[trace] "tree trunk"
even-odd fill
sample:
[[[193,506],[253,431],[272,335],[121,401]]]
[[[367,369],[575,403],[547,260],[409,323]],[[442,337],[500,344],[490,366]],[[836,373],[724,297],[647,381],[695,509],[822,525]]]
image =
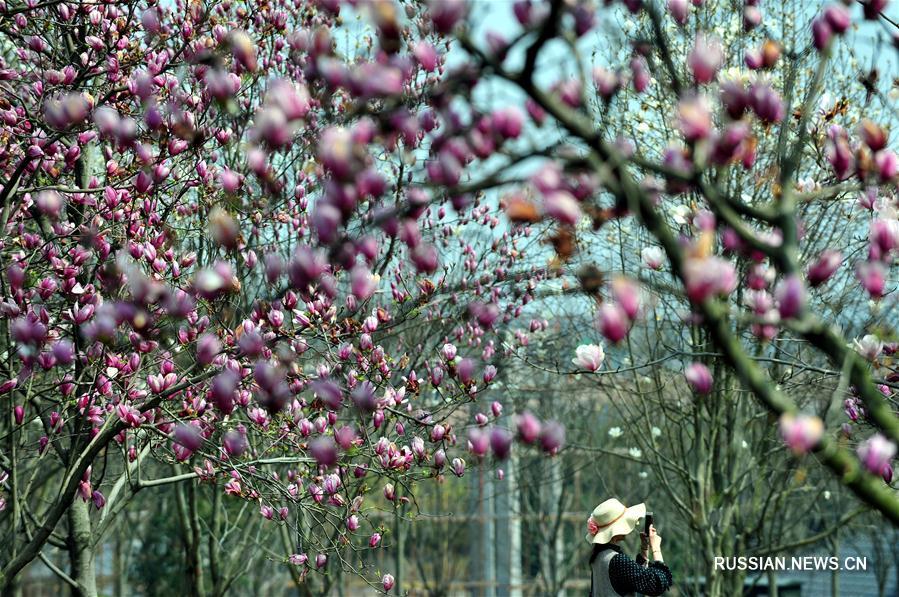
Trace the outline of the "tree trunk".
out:
[[[516,461],[514,454],[506,463],[504,480],[494,482],[498,489],[495,493],[495,505],[494,509],[496,518],[495,565],[497,585],[497,594],[512,597],[522,597],[521,582],[521,528],[516,497],[518,493],[515,467]]]
[[[127,597],[128,593],[127,584],[127,558],[126,551],[128,548],[128,543],[123,536],[124,530],[120,529],[116,534],[114,557],[113,561],[114,587],[114,597]]]
[[[405,581],[404,574],[404,558],[406,534],[405,522],[403,519],[404,506],[400,498],[401,489],[397,486],[396,490],[397,506],[395,510],[395,524],[396,542],[395,565],[395,574],[394,572],[396,594],[402,594],[403,591],[402,586]]]
[[[561,507],[562,477],[560,459],[554,458],[543,463],[545,473],[544,480],[539,489],[540,495],[541,511],[544,515],[543,529],[544,535],[540,548],[540,565],[542,569],[542,575],[546,580],[548,593],[560,597],[565,597],[564,580],[561,575],[564,553],[563,537],[561,532],[557,532],[559,520],[562,515]]]
[[[71,576],[78,584],[78,588],[73,588],[73,594],[79,597],[97,597],[97,591],[95,574],[93,545],[88,503],[81,499],[76,497],[68,511],[71,570]]]

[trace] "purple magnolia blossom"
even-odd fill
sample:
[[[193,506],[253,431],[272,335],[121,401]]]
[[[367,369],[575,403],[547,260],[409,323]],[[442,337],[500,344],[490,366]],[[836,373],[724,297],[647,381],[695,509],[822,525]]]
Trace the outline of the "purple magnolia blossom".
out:
[[[319,437],[312,440],[309,444],[309,451],[312,456],[320,465],[328,467],[333,466],[337,461],[338,455],[337,446],[333,439],[329,437]]]
[[[888,467],[891,469],[891,464],[892,460],[896,454],[897,449],[896,444],[890,441],[880,433],[876,433],[860,445],[857,450],[859,458],[866,469],[873,474],[879,475],[883,475]]]
[[[537,440],[540,434],[541,428],[541,422],[532,413],[525,411],[518,416],[517,425],[518,435],[525,443],[530,444]]]
[[[780,417],[779,427],[781,435],[786,445],[796,454],[806,454],[817,445],[823,434],[824,426],[820,418],[814,416],[785,414]]]
[[[712,375],[708,368],[703,363],[692,363],[685,369],[684,374],[686,379],[692,390],[698,394],[705,395],[711,393],[714,383]]]
[[[540,446],[544,451],[550,454],[555,454],[564,446],[565,440],[565,428],[559,422],[551,420],[544,423],[541,428],[539,436]]]
[[[693,75],[694,80],[699,84],[703,84],[711,82],[715,77],[724,60],[724,52],[720,41],[701,34],[696,39],[693,48],[689,54],[688,59],[688,65]]]
[[[792,275],[783,279],[775,291],[775,298],[777,302],[780,316],[785,319],[790,319],[798,317],[804,309],[806,301],[806,295],[804,286],[798,275]]]
[[[601,306],[597,315],[597,325],[599,330],[603,336],[613,343],[618,343],[626,337],[630,327],[630,319],[624,309],[616,303],[606,303]]]
[[[824,250],[813,263],[809,265],[806,276],[810,286],[816,287],[827,281],[839,268],[842,263],[843,257],[841,252],[833,250]]]
[[[382,586],[385,592],[389,592],[395,585],[395,581],[394,576],[388,573],[383,575],[381,581]]]
[[[505,460],[509,455],[511,451],[513,439],[512,433],[502,427],[494,427],[490,432],[490,445],[495,457],[500,460]]]

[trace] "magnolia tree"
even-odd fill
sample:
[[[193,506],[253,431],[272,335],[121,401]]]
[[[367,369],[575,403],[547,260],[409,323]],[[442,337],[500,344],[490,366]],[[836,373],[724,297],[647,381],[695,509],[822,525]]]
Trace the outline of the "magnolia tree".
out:
[[[498,402],[473,419],[468,441],[455,430],[468,424],[468,409],[453,417],[458,407],[474,400],[496,375],[497,331],[516,318],[545,272],[518,268],[529,230],[504,228],[494,210],[472,194],[444,190],[458,182],[463,158],[478,142],[485,158],[521,134],[517,113],[485,114],[468,141],[458,133],[467,126],[449,107],[460,87],[439,82],[441,33],[422,4],[251,3],[63,3],[2,5],[4,133],[2,203],[2,303],[3,405],[0,512],[4,546],[0,585],[8,590],[26,565],[39,557],[80,594],[97,594],[92,549],[139,489],[176,483],[211,484],[221,499],[254,501],[261,517],[284,527],[290,549],[282,556],[297,581],[343,564],[389,592],[394,576],[338,559],[350,549],[375,550],[383,543],[381,523],[369,513],[411,499],[415,480],[465,472],[466,461],[507,457],[515,433],[490,422],[503,411]],[[552,455],[564,440],[559,425],[525,419],[519,437]],[[71,567],[63,571],[44,552],[51,544],[68,549]],[[198,532],[194,509],[184,523]]]
[[[852,507],[805,455],[803,427],[772,425],[765,406],[747,398],[746,387],[728,367],[680,284],[672,284],[663,249],[636,218],[625,217],[606,222],[597,233],[585,233],[588,223],[580,219],[577,250],[563,265],[579,282],[543,286],[548,295],[538,302],[552,327],[518,354],[537,373],[509,376],[528,386],[544,370],[581,379],[580,390],[569,390],[565,405],[578,413],[565,419],[576,471],[598,455],[596,474],[609,478],[610,457],[641,463],[654,484],[649,494],[634,470],[620,498],[665,502],[655,510],[665,524],[666,541],[674,541],[674,567],[692,577],[709,579],[702,590],[711,595],[739,593],[745,574],[715,571],[714,557],[723,553],[788,554],[833,538],[864,510]],[[748,251],[726,254],[741,282],[721,300],[721,307],[737,315],[747,308],[769,320],[766,326],[756,316],[737,316],[732,324],[746,355],[764,369],[767,378],[803,413],[819,417],[852,450],[862,449],[872,430],[852,386],[818,349],[777,328],[776,267]],[[765,26],[746,30],[742,14],[722,5],[670,5],[659,30],[671,54],[688,57],[695,43],[695,29],[683,26],[681,20],[698,21],[729,50],[721,56],[720,79],[769,78],[777,83],[780,72],[793,73],[801,87],[819,65],[814,51],[791,55],[783,70],[759,67],[762,54],[770,65],[780,64],[783,47],[808,46],[808,23],[815,14],[804,2],[766,6],[765,23],[777,23],[779,44],[772,41]],[[844,255],[865,255],[869,252],[870,200],[850,191],[827,201],[814,198],[829,170],[823,153],[801,164],[796,179],[800,191],[811,193],[796,207],[803,234],[799,260],[806,262],[837,246]],[[646,86],[624,83],[620,73],[614,75],[614,95],[589,94],[584,101],[604,129],[635,140],[642,149],[663,148],[681,135],[675,115],[682,98],[669,87],[649,78]],[[827,68],[828,85],[813,105],[808,125],[814,136],[838,123],[854,130],[865,116],[892,125],[895,91],[855,84],[860,70],[873,61],[862,43],[855,49],[848,38],[833,49],[848,58]],[[805,308],[826,321],[837,322],[846,340],[864,346],[872,328],[889,340],[887,301],[875,306],[868,292],[860,292],[854,267],[842,267],[825,281],[813,270]],[[777,127],[755,129],[756,150],[750,167],[732,167],[716,175],[724,190],[750,204],[765,201],[776,191],[777,171],[770,162],[777,152],[760,149],[779,134]],[[587,69],[619,64],[620,46],[595,41],[611,38],[653,39],[655,24],[649,12],[627,17],[610,11],[600,23],[598,33],[583,36],[576,47]],[[683,237],[698,234],[709,217],[707,204],[691,192],[663,200],[665,224]],[[594,437],[601,422],[589,414],[602,407],[614,426],[608,437]],[[602,306],[611,298],[629,312],[616,318],[616,309]],[[600,300],[598,330],[590,327],[595,301]],[[881,470],[884,481],[895,488],[892,465]],[[876,37],[880,29],[861,26],[859,35]],[[890,385],[889,369],[881,369],[878,378]],[[593,495],[577,505],[589,511]],[[598,279],[612,280],[604,293]],[[783,438],[797,449],[783,451]],[[685,554],[678,547],[684,542],[692,548]],[[892,365],[882,354],[877,365]],[[887,400],[893,400],[889,385],[884,385]],[[561,60],[576,61],[574,51]]]
[[[578,241],[622,219],[641,225],[653,241],[645,260],[672,277],[688,308],[683,319],[707,333],[719,358],[746,388],[779,419],[782,437],[796,454],[812,452],[861,498],[894,522],[899,522],[899,499],[890,485],[899,427],[894,398],[890,268],[898,245],[895,193],[897,162],[886,129],[867,119],[850,128],[840,125],[845,108],[837,104],[826,118],[815,117],[835,55],[854,40],[850,31],[892,35],[892,21],[882,14],[885,2],[835,3],[807,15],[804,35],[780,40],[754,1],[740,7],[730,18],[762,41],[745,52],[739,72],[722,70],[728,54],[709,26],[708,12],[727,8],[675,2],[623,2],[624,10],[595,10],[581,3],[514,4],[522,33],[488,32],[484,42],[464,27],[464,6],[439,13],[453,22],[454,35],[470,57],[463,81],[477,70],[483,79],[500,80],[517,90],[534,128],[550,127],[555,143],[540,151],[525,147],[486,175],[474,170],[463,189],[508,186],[502,202],[509,219],[520,224],[554,221],[553,243],[562,261],[576,253]],[[850,392],[853,417],[866,423],[853,432],[854,451],[847,447],[843,428],[826,429],[818,412],[799,412],[796,401],[778,386],[749,349],[777,337],[802,340],[810,363],[820,357],[839,376],[842,392]],[[627,279],[604,280],[600,267],[580,272],[580,287],[601,299],[596,318],[598,329],[610,343],[624,342],[641,312],[639,284]],[[849,250],[841,230],[806,243],[805,205],[840,201],[859,198],[857,217],[868,221],[863,251]],[[606,125],[605,112],[627,86],[639,97],[660,86],[676,102],[660,115],[667,123],[654,127],[652,119],[631,131]],[[587,70],[577,41],[604,20],[620,30],[622,23],[642,23],[648,36],[636,35],[617,51],[620,62]],[[840,284],[871,301],[824,318],[808,304],[830,284]],[[569,70],[546,82],[541,56],[558,59],[558,46],[568,47]],[[707,366],[698,363],[687,370],[687,381],[707,394],[715,383]],[[742,171],[756,172],[766,181],[755,193],[742,193],[731,183]],[[584,346],[575,357],[580,368],[594,371],[601,361],[600,346]],[[543,160],[524,186],[510,168],[528,156]],[[860,84],[869,98],[886,94],[874,73],[865,72]],[[687,44],[673,44],[668,25],[682,26]],[[749,289],[745,304],[726,301],[738,288]],[[852,326],[865,329],[856,343],[840,329]],[[805,77],[803,64],[811,59],[811,72]]]
[[[725,8],[743,28],[765,38],[738,75],[721,71],[727,54],[710,26],[704,2],[514,2],[514,24],[484,33],[474,27],[477,9],[462,0],[321,2],[209,2],[5,3],[0,14],[3,48],[2,248],[3,438],[2,468],[3,588],[50,544],[66,544],[72,568],[55,572],[85,595],[96,593],[90,546],[98,509],[112,508],[103,489],[107,469],[119,473],[116,497],[153,484],[208,482],[229,499],[257,501],[261,516],[289,528],[297,543],[284,559],[300,582],[312,571],[326,572],[346,546],[375,550],[385,538],[367,512],[409,499],[416,479],[465,472],[466,460],[504,459],[516,436],[552,455],[565,439],[561,426],[523,413],[515,431],[493,423],[503,406],[457,410],[494,378],[497,361],[545,325],[540,320],[518,328],[503,347],[494,334],[517,317],[543,279],[563,274],[580,241],[614,221],[634,221],[660,248],[649,257],[670,275],[690,311],[689,322],[704,329],[733,373],[781,422],[783,437],[798,454],[811,451],[862,499],[899,523],[899,500],[888,484],[899,428],[891,393],[890,266],[899,245],[894,189],[898,165],[885,129],[870,120],[850,128],[812,118],[833,60],[854,29],[891,28],[882,0],[825,6],[797,38],[781,39],[755,2]],[[813,413],[802,413],[748,353],[743,335],[801,338],[837,370],[871,428],[854,453]],[[860,195],[871,230],[862,254],[828,243],[808,254],[800,205]],[[865,338],[853,347],[837,326],[808,307],[810,297],[840,269],[855,272],[842,282],[872,297]],[[596,326],[610,342],[623,342],[641,311],[639,286],[631,279],[606,282],[599,267],[581,274],[581,288],[602,299]],[[629,131],[609,125],[604,116],[626,85],[639,96],[657,88],[676,101],[673,126]],[[580,55],[590,32],[607,32],[618,62],[587,70]],[[763,193],[743,197],[727,184],[733,172],[762,170],[772,179]],[[540,235],[558,254],[548,268],[526,268],[521,260]],[[152,457],[176,465],[177,475],[150,479],[140,461]],[[496,107],[481,95],[495,83],[514,95],[517,104]],[[742,283],[758,291],[748,308],[722,300]],[[343,563],[389,592],[393,575]],[[577,359],[588,370],[600,366],[598,348],[585,348]],[[642,23],[649,35],[621,36],[621,23]],[[872,96],[884,92],[874,76],[860,81]],[[710,384],[708,371],[693,367],[692,383]],[[675,226],[670,214],[690,204],[685,223]],[[684,28],[682,47],[668,34],[671,23]],[[810,57],[814,68],[807,78],[795,65]],[[768,266],[768,275],[755,277],[747,262]],[[481,192],[502,187],[498,204]],[[472,422],[466,439],[455,431]]]

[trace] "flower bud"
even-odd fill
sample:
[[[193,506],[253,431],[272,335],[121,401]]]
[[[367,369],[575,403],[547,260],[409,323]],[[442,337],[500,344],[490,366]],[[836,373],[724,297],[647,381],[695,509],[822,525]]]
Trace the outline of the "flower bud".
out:
[[[778,304],[778,308],[781,318],[786,319],[790,319],[798,317],[805,307],[806,297],[805,289],[799,276],[794,274],[784,278],[775,290],[775,298]]]
[[[554,455],[563,447],[565,440],[565,429],[558,421],[547,421],[542,427],[539,438],[541,449],[549,454]]]
[[[709,394],[712,390],[713,386],[713,378],[710,371],[706,366],[700,363],[691,363],[685,370],[684,374],[686,379],[692,390],[698,394],[705,395]]]
[[[505,460],[510,454],[512,443],[512,434],[506,429],[499,427],[494,427],[490,433],[490,445],[495,457],[500,460]]]
[[[711,82],[715,77],[724,59],[723,49],[720,42],[716,39],[706,37],[700,34],[696,39],[694,46],[688,57],[688,64],[690,69],[697,84],[703,84]]]
[[[824,427],[821,419],[815,416],[801,415],[786,413],[780,416],[779,426],[781,435],[786,445],[796,454],[806,454],[817,445],[823,434]]]
[[[617,343],[624,339],[627,335],[630,324],[630,321],[626,313],[618,304],[612,303],[605,303],[600,307],[597,319],[598,327],[603,336],[613,343]]]
[[[879,475],[883,475],[886,468],[891,468],[891,461],[896,453],[898,447],[879,432],[872,436],[858,447],[857,452],[860,459],[867,470],[873,474]]]
[[[329,437],[322,436],[314,439],[309,443],[309,452],[319,465],[327,467],[333,466],[337,462],[338,456],[337,446],[333,439]]]
[[[525,411],[518,416],[517,425],[518,434],[522,441],[528,444],[532,444],[539,437],[541,430],[541,424],[537,417],[528,411]]]
[[[457,457],[452,460],[452,468],[453,472],[457,477],[461,477],[464,475],[466,464],[464,460]]]
[[[831,250],[825,250],[819,256],[817,260],[810,265],[807,271],[807,279],[810,286],[816,287],[824,283],[835,273],[842,263],[842,255],[839,251]]]
[[[385,574],[382,578],[382,586],[385,592],[389,592],[393,588],[395,584],[395,580],[392,574]]]

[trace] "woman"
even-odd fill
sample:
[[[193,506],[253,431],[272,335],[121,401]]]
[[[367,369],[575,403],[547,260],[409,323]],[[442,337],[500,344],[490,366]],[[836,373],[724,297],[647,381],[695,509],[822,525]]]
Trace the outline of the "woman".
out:
[[[619,544],[636,526],[646,513],[645,504],[638,504],[629,508],[613,497],[596,507],[588,520],[587,541],[594,546],[590,560],[591,568],[591,588],[590,597],[605,597],[630,596],[636,593],[654,597],[663,594],[672,584],[672,576],[668,567],[664,564],[661,549],[661,538],[655,531],[654,527],[650,526],[648,536],[641,532],[641,552],[635,561],[622,552]],[[650,550],[653,561],[649,562]]]

